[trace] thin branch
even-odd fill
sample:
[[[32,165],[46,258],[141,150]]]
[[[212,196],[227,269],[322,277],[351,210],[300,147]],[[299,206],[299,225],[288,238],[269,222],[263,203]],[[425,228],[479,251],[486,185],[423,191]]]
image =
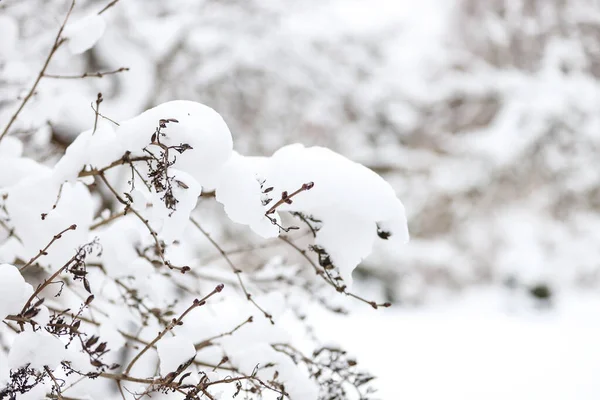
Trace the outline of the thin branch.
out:
[[[242,271],[235,266],[227,254],[217,242],[212,238],[208,232],[204,230],[200,224],[192,217],[190,217],[190,220],[195,227],[204,235],[219,252],[230,267],[236,276],[239,284],[245,295],[248,301],[250,301],[258,310],[262,312],[265,317],[274,325],[274,321],[272,315],[266,311],[253,299],[251,294],[247,290],[245,285],[240,275]]]
[[[126,211],[121,211],[121,212],[113,214],[107,218],[96,223],[91,225],[89,229],[90,231],[98,228],[126,215]]]
[[[92,72],[86,72],[82,74],[78,75],[63,75],[45,74],[42,76],[46,78],[57,79],[81,79],[90,77],[93,78],[102,78],[105,76],[110,75],[117,74],[121,72],[129,71],[129,67],[122,67],[115,70],[110,71]]]
[[[36,296],[40,294],[48,285],[66,269],[76,260],[80,257],[81,249],[77,250],[75,255],[53,274],[35,289],[23,307],[22,311],[20,313],[21,315],[25,313],[30,306],[32,301],[34,300]]]
[[[94,176],[102,174],[108,170],[121,165],[132,164],[130,163],[141,161],[147,161],[151,158],[148,156],[141,156],[131,157],[129,152],[125,153],[120,159],[114,161],[107,166],[100,169],[93,169],[89,171],[81,171],[78,175],[79,178],[90,176]]]
[[[253,318],[251,315],[250,317],[241,323],[239,324],[231,330],[220,334],[204,340],[202,342],[195,344],[195,348],[197,352],[198,351],[205,347],[211,345],[212,341],[226,336],[230,336],[242,327],[247,324],[253,322]]]
[[[9,121],[9,122],[0,135],[0,142],[6,136],[9,130],[19,115],[33,95],[39,83],[43,77],[48,66],[52,58],[56,52],[65,41],[66,39],[61,37],[66,24],[75,5],[75,0],[72,0],[71,4],[64,20],[59,29],[49,53],[39,73],[32,86],[18,108]]]
[[[46,366],[44,368],[47,374],[49,375],[53,382],[56,390],[56,398],[59,400],[64,400],[64,397],[62,396],[61,387],[57,380],[52,373],[50,369]]]
[[[305,250],[299,247],[289,239],[283,235],[278,238],[287,244],[295,250],[306,259],[313,268],[317,274],[323,278],[329,285],[336,289],[337,292],[345,294],[347,296],[354,298],[371,306],[372,308],[377,309],[380,307],[384,307],[386,308],[391,306],[391,303],[387,302],[383,303],[377,303],[374,301],[370,301],[353,293],[347,291],[346,286],[339,286],[333,279],[327,270],[319,268],[315,262],[309,257]]]
[[[38,254],[29,260],[26,264],[19,268],[21,272],[36,261],[42,256],[48,254],[47,251],[52,245],[54,242],[61,238],[63,234],[71,230],[76,230],[77,226],[74,224],[63,230],[57,234],[53,236],[52,240],[48,243],[44,249],[40,250]]]
[[[208,299],[214,295],[221,292],[225,285],[220,284],[211,292],[203,298],[201,300],[195,299],[191,306],[186,309],[178,318],[172,320],[158,335],[135,356],[125,369],[124,374],[128,375],[132,368],[135,364],[145,352],[151,348],[168,332],[172,330],[175,326],[180,325],[185,316],[194,309],[205,304]]]
[[[108,4],[101,10],[98,13],[98,15],[100,15],[102,14],[110,8],[114,6],[119,0],[113,0]]]

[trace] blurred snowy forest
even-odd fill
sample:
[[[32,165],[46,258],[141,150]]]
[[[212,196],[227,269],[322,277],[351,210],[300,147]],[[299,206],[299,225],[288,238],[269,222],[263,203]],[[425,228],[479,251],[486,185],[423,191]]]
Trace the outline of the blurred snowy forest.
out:
[[[400,359],[422,335],[403,326],[422,326],[423,331],[442,329],[452,324],[426,322],[432,309],[464,316],[465,328],[444,341],[448,347],[474,345],[464,335],[489,336],[492,348],[508,328],[519,353],[544,336],[549,349],[564,349],[578,337],[587,358],[567,358],[582,376],[600,368],[600,348],[588,329],[600,334],[600,167],[600,3],[595,0],[356,0],[284,1],[262,0],[120,0],[106,16],[107,30],[95,47],[79,56],[58,52],[46,73],[77,76],[90,71],[129,70],[99,78],[71,79],[45,79],[13,128],[36,159],[52,163],[81,131],[88,129],[95,113],[89,108],[99,91],[104,95],[103,114],[120,121],[167,100],[187,99],[205,103],[221,113],[232,131],[236,149],[244,154],[267,155],[288,142],[326,146],[373,169],[391,182],[407,209],[411,244],[397,248],[381,247],[353,274],[358,286],[395,303],[395,310],[379,315],[380,321],[367,320],[403,343],[395,353]],[[2,0],[0,8],[0,127],[12,115],[14,104],[40,68],[67,5],[63,0]],[[542,393],[559,398],[599,398],[600,384],[585,379],[575,382],[566,366],[532,379],[535,386],[560,375],[566,380],[563,391]],[[527,314],[526,321],[541,319],[548,329],[531,328],[524,322],[477,326],[470,313],[446,310],[446,301],[466,310],[477,309],[475,320],[488,312]],[[221,234],[229,248],[255,243],[247,229],[231,227]],[[107,1],[77,0],[74,19],[104,8]],[[543,348],[522,372],[526,374],[543,363],[561,363]],[[383,390],[385,395],[428,398],[402,391],[402,377]],[[475,363],[493,363],[458,350],[447,357],[465,357]],[[393,369],[397,362],[369,361],[381,369]],[[453,362],[433,370],[445,377],[454,366]],[[497,385],[503,374],[496,369],[487,383]],[[427,336],[427,343],[418,347],[426,352],[437,338]],[[446,398],[468,398],[457,396],[446,386]],[[460,371],[476,373],[472,365]],[[366,354],[385,350],[370,348]]]

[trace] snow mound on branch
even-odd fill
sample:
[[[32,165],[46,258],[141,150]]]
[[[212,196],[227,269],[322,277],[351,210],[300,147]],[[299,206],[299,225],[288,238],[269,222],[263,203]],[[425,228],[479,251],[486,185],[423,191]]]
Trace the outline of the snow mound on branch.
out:
[[[23,149],[23,145],[21,141],[13,137],[8,136],[4,138],[0,145],[0,188],[14,185],[26,177],[42,174],[48,172],[49,168],[29,158],[22,158]]]
[[[176,168],[190,174],[204,188],[214,188],[216,184],[216,179],[222,167],[231,155],[233,146],[231,134],[223,118],[211,108],[200,103],[182,100],[178,100],[165,103],[146,111],[133,119],[123,122],[117,130],[117,136],[121,142],[123,152],[129,151],[137,155],[148,155],[141,150],[148,146],[160,120],[174,119],[178,122],[170,122],[161,130],[166,136],[160,138],[161,143],[169,146],[173,145],[188,144],[193,148],[177,155]],[[150,146],[153,151],[158,150],[154,146]]]
[[[54,167],[54,179],[59,182],[66,181],[75,181],[79,173],[85,165],[90,165],[101,168],[122,157],[124,153],[118,143],[117,136],[110,122],[100,119],[95,132],[91,129],[80,134],[76,138],[68,147],[64,155]]]
[[[106,23],[101,15],[93,14],[72,23],[68,23],[64,30],[63,36],[68,39],[67,46],[72,54],[80,54],[92,48],[104,34],[106,27]]]
[[[32,292],[32,286],[25,282],[25,281],[18,269],[14,266],[9,264],[0,264],[0,320],[2,320],[8,315],[14,315],[19,313]]]
[[[5,206],[11,222],[15,228],[15,232],[20,239],[23,246],[22,258],[27,260],[34,256],[50,242],[55,235],[72,225],[77,225],[77,229],[66,232],[63,236],[52,245],[52,250],[38,260],[41,265],[52,266],[62,265],[65,261],[64,254],[74,254],[75,249],[88,242],[88,232],[93,216],[93,203],[90,193],[82,183],[65,183],[61,186],[52,180],[47,174],[25,179],[18,184],[6,189],[7,197]]]
[[[261,174],[258,167],[265,159],[245,157],[234,153],[223,169],[216,190],[216,200],[222,204],[226,213],[232,221],[249,226],[254,232],[264,238],[276,237],[280,229],[264,215],[270,206],[262,203],[264,196],[261,187]],[[279,218],[276,213],[272,218]]]
[[[178,367],[196,356],[196,351],[193,342],[182,336],[177,336],[160,340],[157,346],[158,355],[160,360],[160,372],[163,377],[172,372],[177,371]]]
[[[58,365],[66,356],[66,351],[64,345],[60,340],[43,330],[35,332],[23,332],[18,335],[12,345],[8,358],[8,364],[10,369],[18,369],[28,364],[32,369],[43,370],[44,366],[48,366],[51,370],[55,369]]]
[[[173,184],[173,195],[178,201],[175,211],[170,210],[165,207],[162,198],[162,193],[152,193],[152,214],[150,219],[153,229],[157,230],[162,240],[169,244],[182,237],[184,230],[188,224],[190,215],[196,206],[197,201],[202,189],[199,183],[189,173],[172,168],[169,173],[177,178]]]
[[[152,209],[147,213],[153,229],[159,233],[163,241],[170,243],[181,238],[190,214],[196,204],[203,187],[213,188],[223,166],[231,156],[233,144],[230,131],[221,116],[211,108],[199,103],[181,100],[164,103],[122,123],[115,131],[107,121],[99,120],[96,131],[91,130],[81,133],[68,148],[53,170],[53,180],[57,182],[76,181],[81,170],[89,166],[100,169],[120,160],[127,154],[131,157],[156,157],[148,162],[155,168],[168,151],[168,162],[174,164],[167,167],[167,174],[177,204],[169,207],[165,199],[166,190],[158,191],[152,183],[149,164],[144,161],[135,162],[136,172],[134,176],[129,165],[121,165],[106,171],[106,178],[118,193],[129,192],[127,197],[134,200],[134,209],[145,214],[149,203]],[[144,179],[151,188],[146,188],[140,178]],[[164,149],[169,146],[181,146],[177,148]],[[161,133],[157,139],[156,133],[159,128]],[[135,189],[131,191],[133,178]],[[162,185],[167,186],[166,177]]]
[[[226,212],[232,220],[250,226],[255,232],[264,237],[277,235],[277,226],[262,229],[270,222],[265,216],[266,209],[279,200],[282,192],[292,193],[307,183],[314,182],[314,187],[293,197],[291,204],[283,204],[276,209],[282,211],[299,212],[320,221],[321,227],[316,236],[315,244],[324,248],[347,285],[352,284],[351,273],[362,260],[370,254],[378,233],[399,243],[406,243],[409,238],[407,223],[404,207],[392,188],[385,180],[371,170],[328,149],[320,147],[305,148],[301,143],[282,147],[268,159],[233,157],[226,166],[217,189],[217,200],[223,204]],[[274,188],[267,195],[273,198],[266,208],[261,204],[263,193],[257,180],[263,179],[263,188]],[[246,189],[238,191],[239,186]]]

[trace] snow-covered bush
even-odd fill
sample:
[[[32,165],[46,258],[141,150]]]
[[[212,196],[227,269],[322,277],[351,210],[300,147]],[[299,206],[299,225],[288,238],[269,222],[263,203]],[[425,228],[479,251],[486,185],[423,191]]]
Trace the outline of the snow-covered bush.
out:
[[[375,309],[390,305],[365,299],[352,290],[352,271],[371,252],[376,239],[399,245],[409,240],[404,207],[389,184],[372,171],[326,148],[294,144],[282,147],[270,157],[248,157],[235,152],[230,131],[222,117],[210,107],[191,101],[169,101],[128,120],[117,120],[102,108],[111,101],[100,94],[93,98],[87,126],[58,158],[41,159],[32,149],[36,137],[22,141],[14,137],[16,121],[27,124],[29,103],[46,80],[59,78],[46,72],[55,54],[67,49],[76,55],[93,47],[106,28],[104,16],[118,2],[112,1],[95,13],[72,18],[77,11],[74,0],[52,43],[43,66],[4,119],[0,137],[0,320],[0,399],[80,398],[91,399],[124,398],[227,399],[232,398],[323,399],[370,398],[370,375],[357,369],[356,362],[338,347],[318,343],[306,321],[315,306],[343,312],[339,298],[362,302]],[[219,244],[219,212],[262,240],[259,245],[228,250]],[[265,251],[259,264],[244,255]],[[38,121],[51,104],[36,107]],[[13,26],[8,18],[1,28],[10,33]],[[14,50],[8,42],[1,50],[5,55]],[[208,202],[222,204],[222,209],[207,206]],[[104,74],[90,71],[79,78]]]

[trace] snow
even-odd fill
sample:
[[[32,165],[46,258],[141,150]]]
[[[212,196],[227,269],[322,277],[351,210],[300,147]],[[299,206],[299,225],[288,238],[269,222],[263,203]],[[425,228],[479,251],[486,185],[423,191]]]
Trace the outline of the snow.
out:
[[[567,398],[596,399],[600,393],[600,386],[596,374],[600,366],[600,347],[596,339],[600,333],[600,320],[586,313],[599,307],[598,299],[570,294],[572,301],[566,295],[564,304],[556,310],[516,312],[508,312],[504,301],[495,305],[502,297],[488,289],[468,294],[461,300],[432,306],[427,309],[396,309],[374,313],[357,311],[350,319],[321,314],[315,317],[316,333],[346,347],[357,358],[358,364],[378,377],[374,382],[379,398],[386,399],[404,398],[430,400],[442,398],[471,400],[486,399],[528,399],[539,398],[558,400]],[[357,326],[369,326],[369,330],[356,329]]]
[[[378,227],[391,234],[390,239],[399,244],[407,243],[409,236],[404,207],[389,184],[373,171],[328,149],[320,147],[305,147],[300,144],[284,146],[269,158],[247,158],[236,156],[227,164],[217,189],[217,201],[222,203],[228,216],[236,222],[248,224],[259,235],[266,238],[275,235],[275,228],[269,226],[269,220],[265,215],[266,211],[278,201],[283,192],[292,193],[313,181],[314,187],[295,196],[290,204],[282,204],[276,210],[301,212],[322,222],[322,228],[317,232],[315,243],[325,249],[347,285],[352,285],[352,272],[360,262],[370,254],[377,235]],[[265,194],[273,200],[267,206],[262,206],[263,190],[272,187],[272,191]]]
[[[161,238],[168,244],[172,243],[183,236],[184,230],[189,223],[190,214],[194,209],[202,190],[200,185],[190,174],[172,167],[170,171],[171,176],[176,180],[173,185],[173,195],[178,201],[175,212],[164,207],[164,201],[161,193],[152,192],[152,215],[150,219],[153,227],[157,230]]]
[[[65,254],[73,254],[78,247],[88,242],[88,229],[91,223],[93,215],[93,207],[90,193],[83,183],[64,183],[61,190],[61,185],[54,182],[49,175],[45,174],[26,179],[6,189],[8,196],[5,203],[7,211],[23,246],[22,258],[28,260],[34,256],[50,242],[55,235],[73,225],[77,225],[77,229],[68,231],[58,240],[53,245],[53,251],[38,260],[41,265],[54,266],[62,265],[70,256],[65,258]]]
[[[26,331],[19,334],[12,345],[8,357],[8,364],[10,369],[17,369],[29,364],[30,368],[36,369],[42,371],[46,365],[50,370],[54,370],[64,358],[66,353],[63,343],[57,338],[43,330],[35,332]]]
[[[253,299],[276,317],[275,328],[246,299],[219,253],[186,220],[192,213],[224,249],[275,243],[279,230],[264,214],[284,190],[290,193],[310,181],[315,185],[272,214],[281,225],[299,225],[304,230],[286,235],[324,247],[348,284],[358,263],[361,272],[352,292],[374,301],[398,300],[395,310],[359,313],[346,319],[319,313],[314,324],[319,335],[341,343],[377,376],[382,399],[495,398],[598,398],[598,299],[600,243],[597,195],[600,179],[597,163],[600,133],[597,35],[600,10],[585,0],[550,2],[531,9],[516,1],[497,8],[490,2],[429,0],[413,2],[407,0],[274,2],[150,2],[127,0],[96,16],[97,2],[79,2],[65,33],[68,48],[55,53],[47,73],[68,75],[130,67],[128,73],[85,79],[61,80],[44,77],[7,136],[0,143],[0,219],[0,262],[19,264],[37,254],[57,232],[76,222],[79,229],[65,233],[39,261],[44,270],[31,267],[22,275],[13,267],[0,266],[0,310],[18,313],[30,286],[69,259],[78,246],[98,236],[104,252],[88,268],[96,301],[84,314],[101,325],[84,329],[100,336],[116,351],[125,343],[118,330],[150,341],[164,325],[130,307],[122,282],[151,310],[182,311],[190,299],[224,281],[230,293],[200,308],[204,318],[188,318],[176,336],[191,343],[229,330],[253,314],[255,321],[196,355],[217,364],[225,351],[236,364],[251,372],[257,363],[278,362],[263,375],[267,380],[277,368],[295,398],[314,398],[313,383],[269,347],[272,342],[301,342],[305,326],[293,328],[280,322],[285,308],[310,305],[302,280],[312,272],[301,257],[282,245],[232,256]],[[11,2],[0,17],[0,127],[5,127],[40,68],[62,18],[54,1]],[[180,121],[166,123],[164,143],[194,147],[178,156],[170,172],[183,186],[176,185],[177,210],[166,209],[159,194],[138,182],[131,191],[129,166],[114,167],[105,176],[118,193],[131,195],[133,206],[167,245],[165,256],[176,265],[191,265],[193,273],[184,275],[152,262],[154,241],[146,227],[132,212],[92,231],[88,226],[123,210],[122,204],[106,205],[108,191],[99,180],[77,178],[82,168],[102,167],[130,152],[142,156],[144,147],[158,155],[159,147],[148,144],[161,118]],[[111,397],[112,382],[101,379],[76,385],[66,397]],[[68,283],[60,297],[45,299],[56,308],[78,310],[83,289],[62,274]],[[6,376],[6,351],[20,335],[0,323],[0,368]],[[133,370],[135,376],[155,376],[159,363],[153,350]],[[302,211],[321,221],[314,240],[303,223],[289,216],[288,211]],[[101,91],[104,95],[101,112],[122,126],[101,118],[94,133],[91,103]],[[537,284],[548,284],[552,298],[547,304],[528,293]],[[328,288],[315,294],[328,304],[347,303]],[[50,389],[49,378],[27,396],[41,399]],[[387,183],[350,160],[358,161],[384,176]],[[62,141],[77,137],[60,160]],[[510,295],[497,295],[507,281],[514,285]],[[394,233],[388,240],[379,240],[376,229]],[[36,320],[48,320],[50,311],[43,306]],[[123,384],[132,394],[145,389],[130,383]],[[407,245],[406,215],[411,223],[411,243]],[[85,365],[84,354],[66,356]],[[268,282],[275,275],[295,283]],[[65,180],[58,208],[51,209]],[[215,380],[226,376],[217,370],[208,374]],[[215,187],[217,203],[208,197]],[[137,164],[145,177],[147,164]],[[483,293],[470,293],[479,284]]]
[[[279,228],[270,221],[265,215],[270,206],[261,204],[264,198],[260,183],[262,178],[258,166],[261,162],[259,160],[245,157],[235,153],[225,165],[219,179],[216,189],[216,200],[223,205],[228,217],[233,221],[242,224],[248,225],[255,233],[264,238],[276,237],[279,233]],[[279,219],[278,212],[271,217]]]
[[[31,294],[33,290],[30,284],[26,283],[20,272],[15,266],[8,264],[0,264],[0,319],[4,319],[8,315],[14,315],[19,314],[24,304]]]
[[[177,371],[178,367],[196,356],[196,351],[193,342],[183,337],[176,336],[161,339],[158,343],[157,346],[158,355],[160,360],[160,372],[163,377],[169,374],[169,373]]]
[[[158,126],[159,121],[163,119],[174,119],[179,122],[171,122],[161,131],[167,135],[161,139],[161,143],[172,145],[188,144],[193,148],[177,155],[177,168],[190,174],[205,190],[214,188],[216,179],[222,167],[231,155],[233,143],[230,131],[222,117],[210,107],[191,101],[177,100],[165,103],[148,110],[136,117],[122,123],[117,130],[117,135],[122,149],[131,151],[135,155],[143,155],[142,149],[149,145],[151,137]],[[149,149],[153,151],[158,150],[151,145]]]
[[[80,54],[92,48],[103,35],[106,28],[106,23],[102,15],[92,14],[67,24],[62,35],[68,39],[67,45],[71,53],[75,55]]]
[[[9,16],[1,15],[0,18],[0,35],[3,39],[0,43],[0,59],[7,59],[13,56],[14,51],[18,40],[19,32],[19,28],[15,20]]]

